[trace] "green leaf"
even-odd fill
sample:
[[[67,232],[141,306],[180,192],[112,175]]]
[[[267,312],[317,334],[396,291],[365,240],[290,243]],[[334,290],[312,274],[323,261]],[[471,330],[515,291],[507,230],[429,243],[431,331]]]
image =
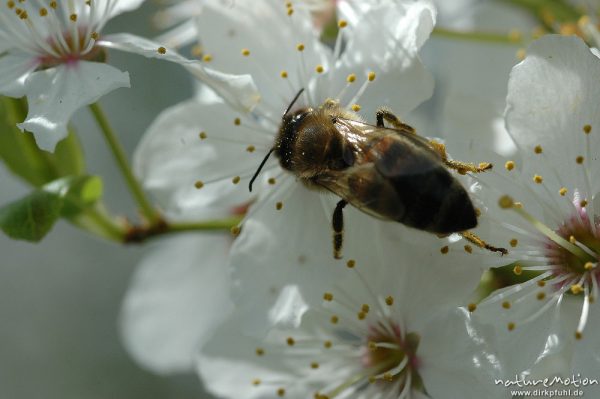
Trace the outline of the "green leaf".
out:
[[[55,194],[39,190],[37,190],[27,196],[0,208],[0,227],[6,234],[12,238],[34,242],[38,242],[49,232],[60,215],[60,211],[63,204],[63,199]]]
[[[24,197],[0,208],[0,228],[11,238],[34,242],[38,242],[49,232],[56,221],[61,217],[73,220],[91,207],[95,205],[102,195],[103,187],[102,180],[95,176],[70,176],[53,181],[36,190]]]
[[[25,100],[0,97],[0,157],[11,171],[33,185],[37,187],[61,177],[79,175],[83,174],[85,170],[85,164],[82,150],[77,136],[71,131],[68,137],[59,142],[54,153],[47,152],[39,149],[32,134],[28,132],[22,132],[17,128],[16,124],[24,120],[28,111]]]

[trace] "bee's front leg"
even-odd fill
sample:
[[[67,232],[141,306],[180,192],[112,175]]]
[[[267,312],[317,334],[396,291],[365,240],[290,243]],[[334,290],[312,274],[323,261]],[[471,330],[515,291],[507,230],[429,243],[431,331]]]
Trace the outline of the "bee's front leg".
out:
[[[492,169],[492,164],[487,162],[483,162],[478,165],[473,164],[449,159],[448,158],[446,150],[445,145],[434,140],[430,140],[429,143],[432,149],[438,153],[444,163],[448,168],[456,170],[460,174],[466,174],[467,172],[480,173]]]
[[[462,235],[461,236],[470,242],[481,248],[492,252],[496,252],[500,253],[505,256],[508,252],[505,248],[497,247],[490,245],[479,237],[473,233],[469,231],[465,231],[458,234]]]
[[[338,202],[334,211],[332,219],[333,235],[333,241],[334,259],[342,259],[341,251],[343,244],[343,230],[344,226],[343,217],[343,208],[347,205],[347,201],[342,199]]]
[[[384,108],[380,108],[376,113],[377,127],[384,127],[384,119],[388,122],[395,128],[401,130],[405,132],[409,132],[415,134],[417,133],[414,128],[404,123],[394,114],[389,110]]]

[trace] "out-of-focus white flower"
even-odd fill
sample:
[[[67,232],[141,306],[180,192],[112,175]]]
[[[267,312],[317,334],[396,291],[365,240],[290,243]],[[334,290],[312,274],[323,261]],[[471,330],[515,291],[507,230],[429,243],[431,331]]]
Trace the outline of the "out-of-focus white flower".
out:
[[[250,114],[239,113],[219,100],[193,100],[182,106],[186,111],[171,119],[172,126],[186,125],[189,129],[184,144],[171,137],[167,128],[147,141],[157,145],[141,147],[137,157],[146,161],[142,174],[145,187],[159,195],[169,195],[180,209],[192,207],[197,203],[232,201],[245,202],[249,199],[248,182],[273,144],[284,111],[301,87],[306,90],[296,106],[318,106],[329,97],[339,99],[342,105],[357,110],[361,107],[367,117],[374,118],[378,106],[387,105],[400,115],[404,115],[432,93],[432,79],[419,62],[418,51],[432,29],[435,15],[430,3],[409,1],[383,2],[362,15],[362,22],[356,25],[340,20],[340,35],[333,51],[320,43],[307,10],[294,8],[274,0],[259,3],[237,2],[231,7],[206,6],[199,19],[198,28],[206,52],[204,57],[216,69],[231,73],[250,73],[261,93],[261,101]],[[324,266],[332,260],[331,216],[338,197],[317,194],[301,185],[293,175],[284,171],[275,157],[270,158],[254,185],[253,202],[232,251],[232,263],[235,267],[234,285],[238,291],[240,281],[255,281],[258,285],[264,273],[268,273],[271,285],[236,293],[240,304],[251,307],[272,303],[282,285],[291,281],[310,281],[318,273],[325,282],[332,272]],[[345,213],[345,257],[352,260],[372,246],[372,238],[381,222],[347,206]],[[267,320],[255,318],[247,326],[261,329],[268,325]],[[216,183],[221,187],[216,196],[204,192]],[[202,159],[194,155],[204,147],[212,156]],[[177,152],[177,158],[166,161],[161,154]]]
[[[489,330],[481,329],[472,321],[468,312],[452,306],[465,300],[478,279],[469,260],[449,265],[435,250],[435,238],[420,232],[410,238],[397,236],[398,229],[384,229],[384,233],[377,237],[378,250],[371,251],[368,261],[345,266],[331,262],[322,266],[335,269],[338,278],[313,298],[306,298],[300,294],[310,291],[294,285],[286,286],[271,312],[277,321],[264,340],[243,334],[245,317],[235,313],[215,334],[202,349],[198,359],[198,369],[206,388],[218,396],[228,398],[263,398],[267,397],[314,398],[504,398],[509,397],[503,388],[494,387],[493,377],[502,376],[502,368],[490,346]],[[290,313],[295,313],[294,321],[290,324]]]
[[[209,82],[234,104],[240,104],[243,108],[252,106],[255,100],[252,83],[248,77],[231,77],[204,69],[199,63],[188,60],[156,43],[128,34],[101,35],[101,30],[110,19],[119,13],[137,8],[141,0],[96,0],[80,1],[52,0],[47,5],[37,2],[8,0],[0,8],[0,94],[16,97],[27,96],[29,107],[27,118],[19,127],[33,132],[39,147],[46,150],[53,150],[57,142],[66,136],[68,120],[78,108],[96,101],[102,96],[115,89],[129,86],[129,75],[103,63],[106,56],[103,48],[114,48],[140,54],[148,57],[159,58],[182,64],[198,77]]]
[[[177,48],[197,42],[199,38],[201,43],[205,42],[203,37],[198,38],[195,18],[201,14],[205,4],[211,4],[227,8],[234,6],[236,2],[242,2],[247,0],[167,0],[162,4],[165,4],[165,8],[156,13],[153,21],[157,28],[166,31],[157,38],[158,41]],[[287,2],[295,8],[308,10],[313,14],[315,26],[321,26],[328,21],[335,9],[335,0],[297,0]]]
[[[498,325],[507,341],[503,346],[514,363],[514,370],[527,370],[541,353],[553,353],[579,339],[576,345],[592,351],[597,366],[599,351],[594,339],[599,333],[587,321],[600,317],[595,301],[598,297],[600,240],[599,229],[600,204],[598,200],[600,163],[595,152],[600,145],[597,132],[600,126],[600,114],[596,99],[600,94],[600,61],[580,39],[575,37],[545,36],[531,45],[524,61],[513,69],[508,87],[506,125],[519,150],[515,159],[506,161],[505,166],[481,181],[480,197],[489,208],[481,223],[491,222],[494,243],[508,245],[510,250],[507,260],[514,262],[514,274],[531,273],[531,278],[493,293],[478,306],[476,315]],[[568,313],[559,309],[572,304],[577,307],[576,320],[569,320]],[[547,346],[559,336],[558,344]]]

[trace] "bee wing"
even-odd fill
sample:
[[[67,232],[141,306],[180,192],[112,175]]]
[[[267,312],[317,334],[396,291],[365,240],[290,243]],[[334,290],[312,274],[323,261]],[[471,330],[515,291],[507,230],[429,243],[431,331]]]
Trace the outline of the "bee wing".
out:
[[[343,171],[335,171],[331,170],[320,174],[316,180],[316,183],[342,198],[361,211],[379,219],[388,220],[399,220],[404,214],[405,210],[401,200],[391,180],[385,177],[380,173],[370,164],[363,164],[350,167]]]
[[[341,118],[336,121],[336,127],[345,140],[352,148],[357,165],[371,164],[384,176],[390,178],[422,174],[432,169],[442,167],[440,155],[432,149],[428,141],[412,132],[400,129],[394,129],[374,126],[363,122]]]

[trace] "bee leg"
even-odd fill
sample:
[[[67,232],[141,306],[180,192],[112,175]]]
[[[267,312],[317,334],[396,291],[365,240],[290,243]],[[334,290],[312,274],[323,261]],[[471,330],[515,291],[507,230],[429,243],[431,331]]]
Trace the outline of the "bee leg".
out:
[[[347,201],[342,199],[338,202],[334,211],[332,220],[333,234],[333,241],[334,259],[342,259],[341,251],[343,243],[343,208],[347,205]]]
[[[479,247],[493,252],[499,252],[503,255],[509,254],[507,249],[499,247],[495,247],[490,245],[473,233],[469,231],[465,231],[458,234],[462,235],[461,236],[470,242]]]
[[[409,125],[405,124],[394,114],[391,111],[384,108],[380,108],[376,113],[377,127],[384,127],[384,119],[388,122],[395,128],[403,131],[412,133],[416,134],[415,129]]]
[[[442,159],[444,163],[448,168],[456,170],[460,174],[464,175],[468,172],[479,173],[492,169],[492,164],[487,162],[483,162],[478,165],[473,164],[449,159],[448,158],[446,150],[445,145],[434,140],[430,140],[429,143],[432,149],[438,153]]]

